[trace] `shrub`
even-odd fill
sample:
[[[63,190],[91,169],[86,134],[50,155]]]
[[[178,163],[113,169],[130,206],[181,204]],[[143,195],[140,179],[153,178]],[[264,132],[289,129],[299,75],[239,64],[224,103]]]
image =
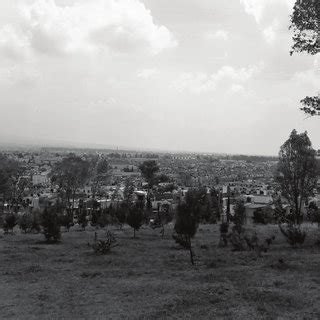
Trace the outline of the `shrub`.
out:
[[[83,231],[84,231],[86,226],[87,226],[88,221],[87,216],[87,211],[84,209],[80,209],[80,211],[77,216],[77,220],[79,225],[81,226]]]
[[[12,234],[13,234],[13,229],[17,224],[17,218],[15,214],[13,213],[7,213],[4,217],[3,229],[4,229],[5,234],[9,233],[10,229]]]
[[[61,238],[61,236],[59,218],[58,214],[54,211],[46,208],[43,213],[41,218],[42,218],[41,224],[43,229],[43,233],[47,242],[58,242]]]
[[[92,246],[92,247],[94,251],[97,255],[104,255],[110,252],[110,251],[113,247],[117,246],[116,241],[114,234],[109,231],[107,231],[105,235],[105,239],[97,239],[97,233],[95,233],[95,240],[93,245]]]
[[[240,231],[239,226],[235,225],[236,226],[233,226],[231,231],[227,236],[227,237],[229,240],[229,241],[233,247],[233,251],[242,251],[246,250],[246,244],[244,234],[244,230],[241,225],[241,229]]]
[[[26,233],[31,232],[31,231],[33,224],[33,219],[31,214],[29,213],[25,213],[21,216],[20,217],[18,223],[21,230]]]
[[[271,215],[270,211],[264,210],[260,208],[256,210],[255,210],[253,214],[253,219],[254,223],[263,224],[267,224],[272,222],[273,218],[272,213]]]
[[[232,218],[232,220],[235,226],[234,227],[238,233],[242,233],[242,229],[246,219],[245,211],[245,207],[243,202],[239,200],[236,204],[234,210],[234,214]]]
[[[228,244],[227,236],[229,228],[229,224],[226,222],[222,222],[220,226],[220,235],[219,246],[227,246]]]
[[[73,226],[73,221],[72,214],[68,213],[67,214],[63,214],[59,215],[59,224],[64,227],[65,227],[68,232],[70,231],[71,226]]]
[[[39,214],[36,210],[35,212],[29,213],[25,213],[21,216],[20,216],[18,220],[18,224],[20,228],[20,230],[26,233],[35,232],[40,232],[41,230],[40,223],[40,219]]]
[[[130,208],[128,213],[127,220],[128,225],[133,228],[134,232],[134,239],[135,237],[135,232],[139,230],[143,223],[143,210],[137,207],[134,207]]]
[[[193,208],[186,203],[178,206],[177,213],[176,221],[175,223],[174,230],[176,234],[173,234],[173,239],[180,245],[189,251],[191,264],[194,265],[194,254],[192,250],[192,244],[191,240],[195,235],[198,228],[198,219],[195,213],[192,209]]]
[[[279,224],[279,227],[281,232],[286,238],[289,244],[293,247],[295,247],[297,245],[301,245],[304,243],[306,236],[306,232],[302,231],[300,225],[297,225],[289,223],[290,224],[282,224],[284,225]]]

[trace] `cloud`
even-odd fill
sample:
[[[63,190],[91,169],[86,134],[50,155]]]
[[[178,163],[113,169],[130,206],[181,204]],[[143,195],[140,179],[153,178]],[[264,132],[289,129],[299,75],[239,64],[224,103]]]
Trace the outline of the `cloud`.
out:
[[[293,8],[295,0],[240,0],[241,5],[242,4],[244,9],[247,14],[253,17],[266,42],[270,45],[274,44],[281,36],[286,35],[286,38],[289,34],[288,26],[289,24],[289,17]],[[278,43],[282,41],[278,41]]]
[[[285,6],[288,10],[292,9],[295,2],[295,0],[240,0],[240,2],[243,6],[246,13],[253,16],[257,23],[261,23],[268,8],[272,8],[276,11],[281,7]]]
[[[148,79],[152,76],[158,73],[159,72],[158,69],[154,68],[151,68],[147,69],[142,69],[137,72],[137,77],[140,78],[144,79]]]
[[[298,87],[303,87],[308,89],[313,88],[313,90],[318,90],[319,92],[320,76],[320,70],[307,70],[305,71],[297,72],[293,75],[292,79]]]
[[[54,0],[37,0],[30,3],[24,3],[18,7],[21,19],[13,26],[8,26],[1,32],[6,34],[6,41],[0,41],[0,50],[6,50],[13,55],[20,49],[18,43],[22,43],[25,49],[31,48],[36,51],[46,54],[60,54],[80,52],[91,52],[102,49],[111,52],[131,53],[136,52],[140,53],[157,54],[166,49],[174,47],[178,44],[173,35],[165,26],[155,24],[150,11],[138,0],[119,0],[75,1],[71,6],[58,6]]]
[[[242,68],[236,69],[231,66],[224,66],[214,73],[210,75],[206,73],[184,73],[179,76],[178,79],[173,82],[172,87],[173,88],[179,91],[187,90],[193,93],[197,94],[204,93],[210,91],[215,90],[218,85],[231,86],[231,90],[238,90],[241,88],[237,84],[245,82],[250,79],[263,68],[262,64],[258,66],[251,66],[247,68]]]
[[[265,28],[264,27],[263,34],[264,36],[268,44],[273,44],[276,38],[277,32],[280,26],[279,21],[276,19],[274,19],[273,23]]]
[[[23,34],[16,31],[12,26],[8,25],[4,25],[0,30],[0,52],[2,56],[6,58],[15,60],[17,59],[24,58],[25,54],[27,54],[28,49],[29,45],[27,36]]]
[[[227,41],[229,38],[229,33],[226,31],[221,29],[212,33],[212,32],[207,33],[205,36],[206,39],[213,40],[222,40]]]

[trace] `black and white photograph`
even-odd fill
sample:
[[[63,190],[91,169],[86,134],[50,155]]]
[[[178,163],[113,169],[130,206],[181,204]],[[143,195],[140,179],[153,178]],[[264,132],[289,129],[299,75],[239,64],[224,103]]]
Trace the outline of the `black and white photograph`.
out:
[[[196,319],[260,320],[320,319],[320,0],[0,0],[0,319],[35,320],[93,320],[104,319],[117,320]]]

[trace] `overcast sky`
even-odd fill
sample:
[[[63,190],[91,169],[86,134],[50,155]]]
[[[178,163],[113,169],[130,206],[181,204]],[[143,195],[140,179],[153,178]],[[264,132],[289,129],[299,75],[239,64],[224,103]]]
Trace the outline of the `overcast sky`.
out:
[[[299,109],[299,100],[307,95],[315,95],[320,89],[320,57],[301,54],[289,55],[291,44],[291,32],[287,29],[294,0],[77,0],[0,0],[0,98],[1,118],[0,141],[55,141],[172,150],[259,154],[277,154],[280,146],[287,138],[293,128],[302,131],[307,130],[315,148],[320,148],[320,118],[307,118]]]

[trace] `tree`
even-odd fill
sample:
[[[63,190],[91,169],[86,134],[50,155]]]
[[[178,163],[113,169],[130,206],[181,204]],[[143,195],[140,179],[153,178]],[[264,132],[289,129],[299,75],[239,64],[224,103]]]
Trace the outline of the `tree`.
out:
[[[61,238],[60,225],[59,221],[59,217],[55,210],[52,208],[45,208],[45,209],[41,217],[42,219],[41,224],[43,229],[43,233],[47,242],[58,242]]]
[[[17,224],[17,218],[15,214],[13,213],[7,213],[4,217],[4,223],[3,228],[5,232],[5,233],[9,233],[9,231],[10,229],[12,234],[13,234],[13,230],[14,228]]]
[[[139,170],[140,168],[141,173],[144,178],[148,183],[148,188],[151,189],[155,181],[155,173],[159,171],[159,167],[155,160],[149,160],[148,161],[144,161],[143,163],[139,165]]]
[[[194,211],[191,205],[187,203],[183,203],[178,206],[177,211],[176,219],[174,229],[176,236],[174,233],[173,237],[175,241],[189,251],[191,264],[194,265],[194,254],[192,248],[192,239],[195,235],[197,231],[198,227],[198,222],[197,211]]]
[[[242,229],[246,219],[245,211],[245,207],[243,201],[239,200],[238,200],[235,205],[234,210],[234,214],[232,218],[235,228],[238,233],[240,233],[243,231]]]
[[[291,206],[292,212],[292,218],[290,222],[297,225],[301,224],[302,218],[301,210],[303,204],[306,202],[316,186],[317,178],[317,162],[315,156],[316,152],[313,148],[306,132],[298,134],[296,130],[293,130],[290,135],[289,139],[281,146],[279,154],[279,160],[277,168],[277,180],[281,189],[282,194],[288,201]]]
[[[129,226],[133,228],[134,232],[134,239],[135,237],[135,232],[139,230],[143,223],[143,210],[137,206],[134,206],[130,208],[129,209],[127,217],[127,222]]]
[[[106,159],[101,159],[101,160],[94,162],[92,168],[91,167],[91,172],[93,176],[91,184],[91,188],[93,196],[94,199],[96,195],[99,191],[101,187],[102,186],[109,182],[110,178],[111,167]]]
[[[18,162],[14,160],[10,159],[6,156],[2,154],[0,154],[0,194],[2,197],[4,203],[7,200],[11,200],[15,196],[15,192],[16,186],[22,173],[22,169]]]
[[[74,203],[75,197],[77,192],[80,187],[83,187],[88,178],[89,174],[89,165],[88,161],[84,160],[80,157],[73,154],[66,157],[60,162],[55,165],[52,171],[51,178],[52,182],[57,184],[64,193],[69,207]]]
[[[291,23],[290,27],[293,31],[293,45],[290,53],[291,55],[295,52],[306,52],[312,55],[314,55],[320,52],[320,0],[296,0],[291,17]],[[301,100],[302,106],[301,110],[312,116],[320,113],[320,95],[316,96],[308,96]]]

